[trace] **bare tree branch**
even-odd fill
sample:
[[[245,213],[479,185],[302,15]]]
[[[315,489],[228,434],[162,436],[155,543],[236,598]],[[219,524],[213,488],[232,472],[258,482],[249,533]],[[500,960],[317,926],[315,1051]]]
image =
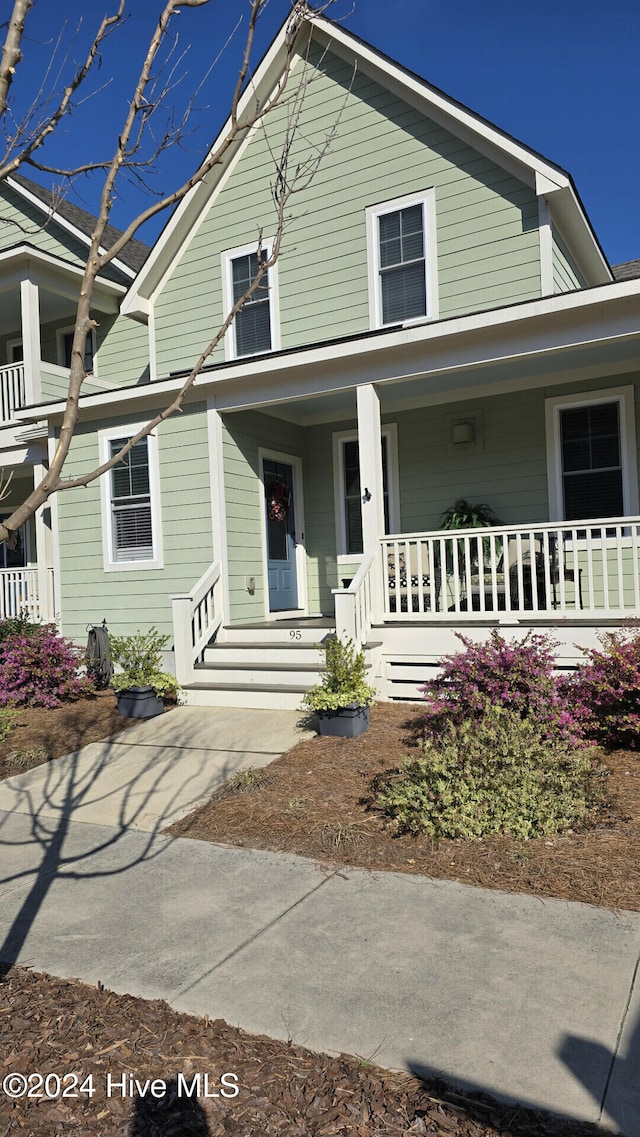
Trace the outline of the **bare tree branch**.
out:
[[[9,22],[7,34],[0,63],[0,117],[4,115],[7,107],[10,86],[14,76],[16,68],[23,58],[21,46],[26,17],[33,4],[33,0],[14,0],[14,6]]]

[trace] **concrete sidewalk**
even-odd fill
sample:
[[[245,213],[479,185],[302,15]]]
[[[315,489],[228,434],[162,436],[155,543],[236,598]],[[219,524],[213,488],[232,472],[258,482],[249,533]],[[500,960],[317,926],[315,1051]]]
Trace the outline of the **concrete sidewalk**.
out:
[[[558,901],[510,895],[402,874],[329,871],[300,858],[165,837],[123,825],[128,806],[121,804],[108,824],[95,825],[59,781],[54,800],[43,773],[29,785],[31,807],[0,814],[3,875],[0,902],[5,928],[12,928],[0,954],[30,966],[147,997],[162,997],[178,1009],[221,1018],[247,1029],[328,1051],[347,1051],[383,1065],[431,1075],[619,1130],[629,1137],[640,1137],[640,1002],[636,982],[640,943],[640,917]],[[152,796],[161,792],[162,776],[148,782],[148,799],[134,820],[162,815]],[[128,746],[130,771],[148,772],[149,755],[135,754],[130,732],[118,745]],[[182,755],[173,759],[169,811],[173,810],[179,790]],[[219,770],[221,777],[233,751],[218,738]],[[265,749],[285,737],[276,733],[258,735]],[[149,743],[147,726],[136,729],[141,752]],[[83,763],[69,764],[67,774],[73,781]],[[206,736],[196,735],[193,750],[200,752]],[[249,729],[245,711],[232,713]]]

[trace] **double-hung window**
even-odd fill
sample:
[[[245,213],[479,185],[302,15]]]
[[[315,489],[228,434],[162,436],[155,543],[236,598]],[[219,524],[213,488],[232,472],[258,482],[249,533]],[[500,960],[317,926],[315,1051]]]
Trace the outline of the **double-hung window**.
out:
[[[106,569],[123,568],[148,568],[161,567],[160,530],[158,492],[156,438],[147,437],[139,441],[108,473],[103,480],[103,518],[106,531],[106,548],[105,565]],[[102,436],[102,460],[112,458],[123,448],[133,431]]]
[[[72,348],[75,330],[74,328],[59,329],[57,334],[58,346],[58,364],[66,369],[70,369]],[[93,329],[88,332],[85,344],[84,363],[84,369],[87,374],[93,373],[95,369],[94,360],[96,348],[95,333]]]
[[[633,420],[633,388],[619,388],[580,397],[564,396],[547,400],[547,434],[551,515],[555,519],[566,521],[624,516],[638,512],[637,474],[635,464],[635,434]]]
[[[255,247],[233,250],[223,255],[223,281],[225,313],[230,311],[255,286],[236,315],[227,337],[227,356],[232,359],[266,353],[279,347],[277,314],[276,271],[274,266],[260,273],[261,264],[269,257],[272,246],[268,243],[258,251]]]
[[[436,291],[435,284],[435,255],[433,246],[434,224],[434,200],[432,191],[418,197],[411,197],[367,209],[367,223],[369,250],[370,317],[372,327],[390,326],[435,316]]]
[[[360,470],[359,444],[357,436],[340,433],[334,436],[334,473],[336,489],[336,509],[338,554],[347,558],[361,555],[363,551],[363,541],[361,504],[363,491],[361,483]],[[397,431],[394,423],[383,428],[381,439],[385,533],[395,531],[399,511],[397,497]]]

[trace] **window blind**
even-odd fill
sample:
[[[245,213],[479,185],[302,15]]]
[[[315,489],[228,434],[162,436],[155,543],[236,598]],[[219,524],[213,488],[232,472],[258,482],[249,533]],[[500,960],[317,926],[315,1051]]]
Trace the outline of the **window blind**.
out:
[[[234,321],[237,356],[256,354],[271,350],[271,331],[268,272],[266,272],[251,297],[247,299]],[[258,272],[258,257],[257,252],[236,258],[232,262],[233,304],[238,302],[254,282]]]
[[[427,314],[426,273],[423,206],[420,204],[379,216],[379,246],[382,317],[384,324],[398,323]]]
[[[111,470],[111,504],[113,547],[113,557],[116,562],[135,560],[152,560],[154,556],[149,467],[148,442],[146,438],[136,444],[123,460]],[[125,438],[110,441],[110,456],[114,456],[126,442]]]
[[[566,520],[622,516],[624,511],[619,412],[618,401],[564,409],[560,413],[564,516]]]

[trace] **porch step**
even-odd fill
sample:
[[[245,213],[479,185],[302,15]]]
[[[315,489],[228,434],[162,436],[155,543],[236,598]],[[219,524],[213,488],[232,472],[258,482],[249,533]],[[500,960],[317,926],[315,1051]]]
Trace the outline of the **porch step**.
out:
[[[306,667],[315,672],[322,666],[323,652],[315,644],[309,645],[303,641],[283,642],[262,641],[245,643],[235,640],[230,642],[215,643],[205,648],[204,659],[205,664],[217,664],[223,659],[226,666],[267,667],[292,667],[299,668]]]

